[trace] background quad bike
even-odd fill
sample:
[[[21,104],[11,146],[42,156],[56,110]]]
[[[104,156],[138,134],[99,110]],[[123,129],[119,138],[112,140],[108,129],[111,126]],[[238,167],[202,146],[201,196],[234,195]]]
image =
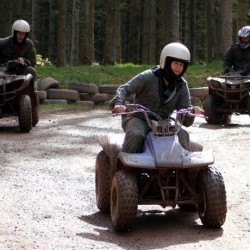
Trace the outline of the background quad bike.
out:
[[[35,85],[32,74],[22,75],[16,75],[8,74],[0,72],[0,118],[11,116],[17,116],[19,123],[19,127],[22,132],[29,132],[32,128],[34,126],[38,123],[39,119],[39,100],[37,91],[35,89]]]
[[[204,98],[203,102],[203,106],[205,113],[207,123],[216,125],[221,124],[227,124],[231,122],[231,116],[233,113],[240,114],[250,114],[250,99],[249,95],[250,87],[250,76],[240,76],[238,75],[236,76],[210,77],[207,79],[207,83],[209,91],[209,95]]]
[[[116,231],[126,231],[132,228],[137,215],[138,205],[159,205],[164,208],[168,206],[175,208],[177,204],[183,210],[197,210],[202,223],[208,227],[217,228],[223,225],[225,221],[227,209],[226,202],[226,193],[223,178],[219,170],[212,166],[208,165],[198,166],[191,168],[175,168],[163,169],[165,168],[147,169],[142,167],[136,168],[127,166],[119,160],[121,147],[121,143],[114,142],[106,137],[101,137],[100,142],[103,148],[97,156],[95,168],[96,201],[99,211],[106,213],[110,213],[113,226]]]

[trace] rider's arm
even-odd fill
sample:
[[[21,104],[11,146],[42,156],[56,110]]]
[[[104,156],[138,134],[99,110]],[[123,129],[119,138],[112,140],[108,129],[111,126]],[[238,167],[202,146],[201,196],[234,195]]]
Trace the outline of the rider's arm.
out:
[[[233,47],[230,47],[226,53],[224,58],[223,65],[223,74],[224,74],[228,73],[231,69],[234,63],[233,52]]]
[[[111,101],[110,105],[110,109],[114,112],[118,113],[126,111],[125,110],[125,105],[124,107],[125,101],[126,99],[133,94],[140,92],[144,85],[144,72],[139,74],[134,77],[129,81],[118,88],[114,97]]]
[[[36,64],[36,52],[35,47],[33,43],[30,39],[26,39],[25,48],[24,47],[24,52],[20,54],[23,54],[22,57],[24,61],[24,63],[28,66],[32,66],[33,68]]]

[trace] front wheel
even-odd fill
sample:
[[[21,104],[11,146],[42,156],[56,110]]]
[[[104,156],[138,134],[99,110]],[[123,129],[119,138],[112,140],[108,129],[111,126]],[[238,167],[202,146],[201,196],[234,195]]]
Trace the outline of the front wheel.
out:
[[[247,110],[250,117],[250,96],[248,96],[247,101]]]
[[[198,213],[201,220],[204,225],[208,227],[215,228],[221,227],[224,223],[226,218],[227,209],[226,194],[223,178],[220,172],[215,168],[210,166],[204,169],[203,169],[198,173],[197,180],[197,190],[200,197],[200,200],[198,204]]]
[[[39,121],[39,111],[38,107],[33,107],[32,110],[32,125],[33,127],[36,126],[36,125]]]
[[[19,98],[19,112],[18,117],[19,123],[19,127],[22,132],[29,132],[32,128],[32,109],[31,100],[29,95],[21,95]]]
[[[216,125],[221,124],[221,123],[223,119],[223,114],[218,112],[216,112],[216,106],[218,105],[216,97],[212,95],[209,95],[205,97],[203,102],[203,106],[205,113],[207,123]]]
[[[112,183],[111,190],[111,217],[114,228],[117,231],[126,231],[131,229],[132,225],[137,214],[138,196],[138,192],[137,181],[135,176],[125,171],[121,170],[115,173]]]
[[[102,212],[109,212],[110,210],[110,192],[111,188],[110,173],[110,162],[108,157],[103,150],[97,155],[95,167],[95,178],[96,198],[96,202],[98,209]]]

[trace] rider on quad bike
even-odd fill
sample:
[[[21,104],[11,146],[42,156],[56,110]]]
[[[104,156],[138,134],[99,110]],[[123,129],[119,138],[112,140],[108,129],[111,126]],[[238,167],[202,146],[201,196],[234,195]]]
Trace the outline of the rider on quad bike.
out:
[[[165,46],[162,51],[160,57],[160,65],[156,66],[137,75],[127,83],[119,87],[115,96],[111,102],[111,110],[115,113],[125,112],[126,108],[124,105],[127,97],[134,94],[134,102],[142,105],[161,116],[164,120],[170,117],[174,110],[179,110],[184,108],[192,110],[194,113],[199,114],[203,112],[198,106],[192,107],[190,99],[190,94],[188,85],[184,78],[182,77],[186,71],[190,61],[190,53],[186,46],[178,42],[174,42]],[[150,130],[142,114],[137,113],[129,117],[123,115],[122,122],[122,126],[125,133],[125,139],[122,150],[126,152],[136,153],[141,152],[146,135]],[[182,129],[178,134],[180,141],[184,148],[188,150],[190,149],[188,133]],[[183,125],[188,126],[192,125],[194,118],[193,116],[186,116]]]
[[[115,115],[122,115],[122,126],[125,132],[125,139],[119,140],[119,136],[102,136],[98,138],[102,149],[96,157],[95,172],[96,201],[98,209],[102,212],[110,212],[113,227],[117,231],[126,231],[131,229],[138,210],[138,205],[159,205],[164,208],[168,206],[173,208],[177,206],[183,210],[197,209],[203,225],[217,228],[224,224],[227,210],[226,203],[226,193],[223,179],[221,173],[214,167],[210,165],[214,163],[213,153],[202,150],[202,145],[190,141],[188,132],[182,129],[182,125],[189,126],[193,123],[195,115],[201,116],[202,110],[198,107],[193,107],[190,102],[190,97],[187,83],[182,77],[188,66],[190,59],[190,51],[181,43],[169,43],[162,51],[160,59],[160,65],[139,74],[118,89],[116,94],[111,103],[111,108]],[[128,96],[134,94],[135,104],[126,104],[125,101]],[[174,111],[176,115],[176,119],[170,116]]]
[[[239,43],[237,43],[231,46],[227,52],[224,59],[223,69],[223,74],[227,74],[227,73],[231,75],[236,74],[238,74],[242,76],[246,76],[249,75],[250,71],[250,26],[244,26],[239,30],[238,35]]]
[[[37,75],[35,68],[36,62],[36,52],[35,47],[31,39],[27,38],[30,32],[30,27],[29,23],[24,20],[18,20],[13,23],[11,31],[11,36],[3,38],[0,38],[0,64],[2,68],[2,71],[6,71],[6,73],[12,74],[25,75],[29,73],[32,74],[34,82],[36,81]]]
[[[13,24],[11,32],[11,36],[4,38],[0,38],[0,117],[17,116],[19,121],[19,127],[22,132],[28,132],[39,122],[39,98],[36,86],[36,80],[37,74],[35,69],[36,61],[36,51],[33,42],[28,37],[30,30],[30,25],[24,20],[16,20]]]
[[[222,125],[230,124],[232,114],[250,114],[250,98],[249,94],[250,88],[250,26],[245,26],[238,31],[239,43],[232,45],[225,55],[223,69],[223,76],[217,77],[207,77],[208,92],[208,96],[205,97],[203,101],[203,107],[205,112],[206,120],[209,124]]]

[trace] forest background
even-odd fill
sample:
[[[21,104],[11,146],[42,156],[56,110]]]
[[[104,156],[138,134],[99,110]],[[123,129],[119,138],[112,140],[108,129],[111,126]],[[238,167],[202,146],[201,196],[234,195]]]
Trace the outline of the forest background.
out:
[[[97,64],[110,65],[130,62],[134,64],[146,64],[151,65],[158,64],[159,55],[164,45],[174,41],[181,41],[191,50],[192,64],[202,64],[217,59],[221,59],[231,44],[238,41],[237,32],[241,27],[249,24],[250,15],[249,11],[250,0],[105,0],[1,0],[0,10],[2,14],[0,18],[0,37],[10,36],[12,23],[17,19],[24,19],[30,23],[31,27],[30,38],[34,41],[37,52],[56,66],[73,65],[71,66]]]

